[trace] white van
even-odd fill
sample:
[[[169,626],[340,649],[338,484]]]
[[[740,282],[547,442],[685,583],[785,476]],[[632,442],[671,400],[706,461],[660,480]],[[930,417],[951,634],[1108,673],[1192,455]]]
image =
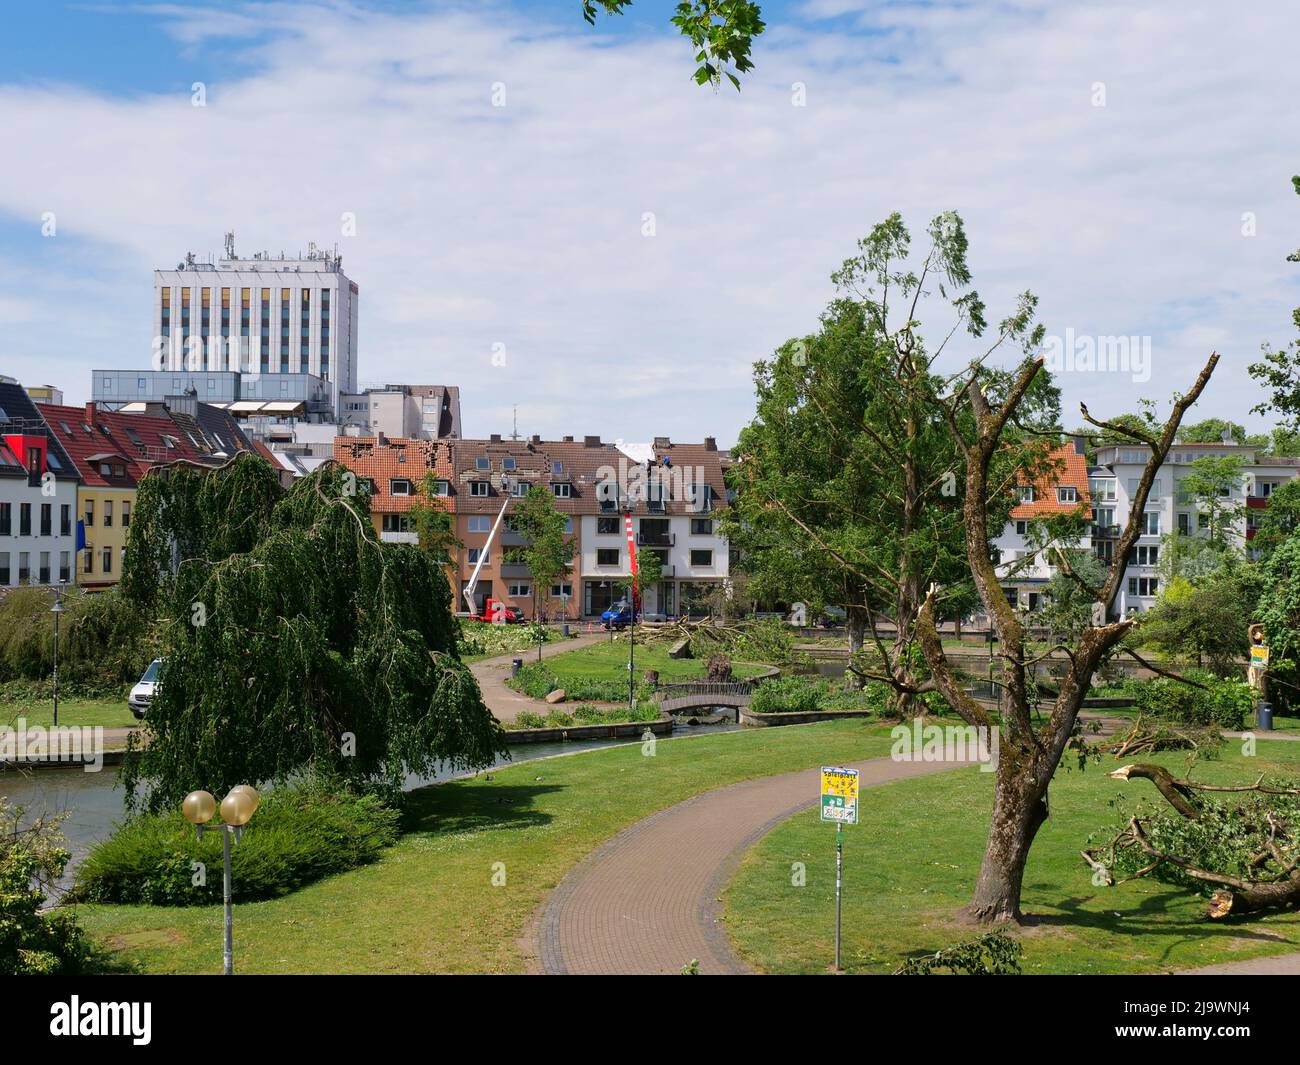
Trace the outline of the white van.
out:
[[[143,719],[151,703],[163,660],[158,658],[150,663],[140,681],[135,684],[128,695],[128,707],[137,719]]]

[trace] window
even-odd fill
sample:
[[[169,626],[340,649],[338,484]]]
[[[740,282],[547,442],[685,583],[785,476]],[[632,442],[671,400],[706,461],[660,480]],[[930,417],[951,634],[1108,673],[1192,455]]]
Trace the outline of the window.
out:
[[[491,518],[488,516],[470,516],[468,519],[468,531],[472,533],[486,533],[490,531],[491,525]]]
[[[475,469],[481,471],[489,471],[491,467],[490,459],[485,457],[480,457],[475,459]]]
[[[24,536],[31,536],[31,503],[20,503],[20,512],[19,535]]]
[[[104,507],[103,523],[105,527],[111,527],[113,523],[112,521],[113,513],[113,505],[111,500],[105,500]]]
[[[71,504],[62,504],[60,510],[60,536],[71,536]]]
[[[1158,578],[1132,577],[1128,579],[1128,590],[1130,595],[1141,597],[1153,597],[1157,595],[1158,589]]]
[[[1159,555],[1159,547],[1155,545],[1144,545],[1136,547],[1136,564],[1140,566],[1153,566],[1157,564]]]
[[[382,531],[388,533],[393,533],[406,532],[410,531],[409,518],[405,514],[382,514]]]
[[[1143,535],[1160,535],[1160,513],[1156,511],[1144,513]]]
[[[557,483],[552,486],[554,494],[557,498],[564,498],[566,499],[571,497],[571,485],[565,481],[561,483]]]
[[[516,480],[511,483],[510,488],[511,495],[517,498],[522,498],[528,495],[532,487],[528,482],[520,480]]]
[[[691,535],[707,536],[713,534],[713,523],[712,519],[702,518],[692,518],[690,521],[690,529]]]
[[[531,585],[527,582],[521,582],[517,583],[508,583],[507,587],[508,591],[507,593],[510,598],[526,599],[531,597]]]
[[[1184,535],[1190,535],[1191,531],[1191,521],[1189,513],[1179,513],[1177,516],[1177,526],[1179,534]]]
[[[471,496],[476,497],[485,497],[489,495],[490,489],[490,483],[485,481],[470,481]]]
[[[124,500],[122,504],[122,510],[120,523],[123,528],[129,527],[130,521],[131,505],[130,501]]]
[[[572,583],[558,583],[552,585],[550,593],[553,598],[572,598]],[[7,569],[7,555],[5,565]]]
[[[70,552],[64,551],[60,553],[60,562],[59,577],[60,581],[65,583],[71,581],[70,558]],[[7,583],[7,579],[2,579],[0,583]],[[5,562],[5,568],[7,571],[7,556]]]
[[[1077,489],[1072,486],[1058,486],[1056,490],[1058,503],[1066,504],[1078,502],[1078,496]]]
[[[4,502],[0,504],[0,534],[5,536],[12,535],[12,503]]]
[[[1113,501],[1116,497],[1115,480],[1107,478],[1090,480],[1089,485],[1089,490],[1094,500],[1105,501]]]
[[[50,554],[47,550],[39,553],[39,562],[38,577],[39,583],[48,585],[50,582]]]
[[[87,575],[91,574],[93,569],[93,551],[88,549],[83,552],[83,573]]]
[[[109,575],[112,571],[112,549],[108,547],[102,548],[102,572]]]
[[[485,566],[490,563],[490,551],[485,548],[472,547],[468,549],[468,560],[469,564],[474,565],[479,564],[480,558]]]
[[[563,463],[557,461],[552,463],[552,473],[556,476],[562,475],[564,471]]]
[[[616,517],[608,517],[598,516],[596,532],[601,535],[615,535],[619,533],[619,519]]]
[[[27,584],[30,580],[30,554],[27,552],[19,552],[18,573],[18,582],[21,584]]]
[[[615,566],[619,565],[620,557],[620,550],[616,548],[610,549],[601,548],[596,551],[596,566]]]
[[[1205,530],[1209,528],[1209,515],[1204,513],[1197,513],[1197,525],[1198,529]]]
[[[94,517],[95,511],[93,498],[85,500],[84,519],[84,524],[88,528],[94,525]]]
[[[390,494],[394,496],[408,496],[412,494],[412,487],[410,479],[390,479]]]
[[[1023,503],[1030,503],[1034,502],[1035,496],[1034,487],[1031,485],[1018,486],[1017,493],[1019,501]]]
[[[1029,521],[1025,519],[1018,519],[1015,523],[1015,528],[1016,534],[1023,537],[1028,534]]]
[[[52,535],[52,504],[41,504],[40,519],[40,536],[48,536]]]
[[[9,552],[0,552],[0,586],[5,586],[9,585],[11,580],[10,573],[10,556]]]
[[[514,471],[516,468],[516,460],[511,457],[504,457],[501,462],[501,468],[505,471]]]
[[[690,563],[692,567],[711,567],[713,564],[713,554],[712,550],[691,549],[690,554]]]

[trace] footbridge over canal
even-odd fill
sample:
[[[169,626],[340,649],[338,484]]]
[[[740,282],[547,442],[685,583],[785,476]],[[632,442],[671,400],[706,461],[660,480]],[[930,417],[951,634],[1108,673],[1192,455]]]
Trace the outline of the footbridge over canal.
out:
[[[654,695],[661,711],[670,713],[721,706],[737,708],[748,706],[759,680],[764,678],[738,681],[711,681],[704,679],[661,680]]]

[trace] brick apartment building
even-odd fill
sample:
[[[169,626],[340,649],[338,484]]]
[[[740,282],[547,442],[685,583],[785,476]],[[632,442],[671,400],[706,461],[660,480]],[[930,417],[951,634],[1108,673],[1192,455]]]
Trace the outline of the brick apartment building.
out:
[[[643,608],[647,614],[676,615],[689,610],[703,611],[703,599],[728,580],[728,543],[716,531],[717,510],[727,504],[722,470],[728,457],[711,438],[695,445],[657,438],[652,446],[624,451],[596,436],[514,440],[494,435],[487,439],[438,441],[338,437],[335,442],[335,459],[373,483],[371,503],[377,530],[386,541],[415,542],[406,518],[425,470],[434,471],[436,496],[455,516],[456,539],[461,543],[451,578],[459,609],[468,608],[461,595],[482,558],[474,594],[478,613],[492,597],[533,616],[533,577],[520,556],[527,540],[512,526],[508,504],[502,527],[489,545],[492,529],[502,507],[540,484],[552,493],[558,510],[566,515],[574,549],[570,572],[542,592],[541,608],[549,617],[594,618],[623,595],[621,584],[631,574],[624,515],[631,513],[638,547],[658,551],[663,567],[662,580],[645,592]]]
[[[358,476],[368,490],[372,522],[382,541],[415,544],[419,541],[409,515],[416,505],[425,476],[432,473],[434,492],[431,500],[436,508],[452,510],[451,487],[453,468],[450,445],[447,441],[427,439],[391,438],[380,435],[371,437],[336,437],[334,441],[334,459]]]

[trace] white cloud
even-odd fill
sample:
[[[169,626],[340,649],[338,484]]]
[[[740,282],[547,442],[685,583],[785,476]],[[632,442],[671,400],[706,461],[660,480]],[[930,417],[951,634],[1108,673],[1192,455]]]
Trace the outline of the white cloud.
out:
[[[74,402],[89,393],[89,367],[143,365],[148,352],[150,269],[217,246],[229,227],[244,251],[339,243],[347,273],[361,285],[361,379],[459,383],[469,432],[506,431],[516,402],[523,432],[731,439],[750,412],[749,367],[790,335],[810,331],[831,291],[828,276],[872,224],[898,208],[919,234],[930,215],[954,207],[966,216],[977,283],[996,319],[1024,287],[1038,292],[1049,332],[1153,335],[1152,396],[1185,386],[1213,342],[1226,356],[1207,406],[1241,418],[1258,397],[1243,369],[1263,339],[1286,340],[1300,282],[1284,261],[1300,226],[1288,179],[1295,167],[1297,73],[1286,4],[1256,5],[1228,16],[1204,1],[1137,10],[1126,4],[887,7],[821,0],[818,18],[859,10],[871,36],[824,33],[818,21],[773,26],[741,95],[695,88],[685,45],[674,37],[612,40],[571,21],[540,24],[506,10],[359,16],[347,6],[257,8],[257,15],[169,12],[185,49],[267,17],[294,32],[251,48],[258,73],[210,83],[207,108],[191,108],[189,94],[121,100],[63,88],[0,87],[0,116],[16,163],[0,170],[0,211],[35,227],[43,210],[57,211],[61,236],[84,243],[92,295],[87,316],[70,316],[65,287],[78,274],[67,256],[0,265],[5,294],[30,316],[11,324],[5,372],[60,381]],[[1096,413],[1133,407],[1133,384],[1097,375],[1062,380],[1068,402],[1086,399]],[[1258,236],[1240,236],[1242,212],[1257,212]],[[357,214],[357,237],[338,235],[342,212]],[[807,84],[807,107],[791,106],[792,82]],[[491,107],[492,83],[505,83],[507,107]],[[1106,107],[1092,107],[1093,83],[1106,83]],[[490,364],[495,342],[507,344],[506,367]],[[655,236],[642,236],[644,213],[654,212]]]

